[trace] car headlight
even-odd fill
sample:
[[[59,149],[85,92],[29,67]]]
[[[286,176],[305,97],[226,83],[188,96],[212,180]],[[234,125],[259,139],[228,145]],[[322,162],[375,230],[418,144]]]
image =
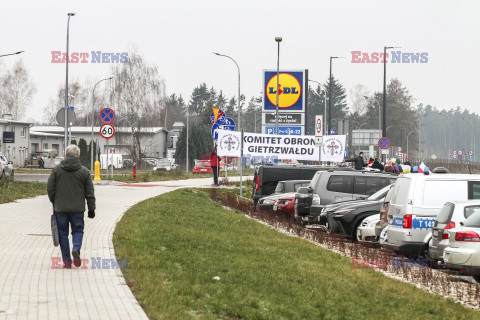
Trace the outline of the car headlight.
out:
[[[335,215],[344,215],[349,213],[353,211],[354,210],[343,210],[345,211],[341,211],[335,212]]]
[[[312,205],[320,205],[320,198],[318,194],[313,194]]]
[[[274,200],[267,199],[263,201],[263,204],[267,204],[272,205],[277,201]]]

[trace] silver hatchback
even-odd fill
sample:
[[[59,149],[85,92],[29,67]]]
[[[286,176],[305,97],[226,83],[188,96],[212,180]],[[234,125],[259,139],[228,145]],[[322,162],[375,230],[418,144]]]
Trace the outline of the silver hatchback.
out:
[[[454,201],[446,202],[435,219],[432,228],[432,237],[429,243],[428,250],[426,256],[431,262],[435,267],[439,262],[443,264],[443,256],[444,250],[449,244],[448,234],[447,230],[462,226],[463,222],[474,213],[480,212],[480,200],[472,200],[468,201]]]

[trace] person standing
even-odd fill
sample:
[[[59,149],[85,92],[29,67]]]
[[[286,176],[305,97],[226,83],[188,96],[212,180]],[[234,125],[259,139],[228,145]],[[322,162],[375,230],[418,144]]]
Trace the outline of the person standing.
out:
[[[57,221],[59,237],[59,242],[61,250],[64,268],[71,268],[72,260],[70,254],[70,249],[68,237],[69,227],[71,225],[73,251],[72,249],[73,263],[77,268],[81,266],[80,252],[82,245],[84,230],[84,221],[85,199],[88,207],[88,217],[92,219],[95,217],[95,211],[96,201],[94,193],[94,189],[89,170],[81,164],[79,159],[80,155],[80,149],[75,145],[69,145],[66,150],[66,156],[64,160],[52,170],[47,185],[48,196],[54,207],[54,213]]]
[[[214,179],[214,185],[216,186],[220,185],[218,183],[218,172],[220,161],[220,157],[218,157],[217,152],[217,146],[215,143],[215,145],[211,152],[210,157],[210,161],[213,173]]]
[[[375,158],[374,163],[373,161],[372,167],[373,169],[377,169],[381,171],[384,171],[384,167],[380,162],[378,158]]]
[[[361,170],[368,165],[365,163],[363,158],[364,156],[363,152],[360,152],[358,156],[352,159],[348,159],[343,161],[346,162],[354,162],[354,166],[355,170]]]

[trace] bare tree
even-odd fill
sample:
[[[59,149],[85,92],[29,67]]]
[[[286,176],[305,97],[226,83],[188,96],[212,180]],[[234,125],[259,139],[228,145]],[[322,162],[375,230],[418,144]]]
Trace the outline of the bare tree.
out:
[[[132,135],[132,143],[131,152],[133,160],[140,164],[142,156],[140,138],[140,129],[142,126],[153,125],[160,126],[161,122],[155,123],[151,123],[151,119],[158,118],[158,114],[163,107],[162,102],[165,98],[165,87],[164,80],[160,77],[156,66],[147,64],[141,54],[134,50],[128,54],[128,62],[119,67],[112,67],[111,73],[114,75],[114,89],[111,93],[110,100],[117,105],[118,124],[130,127]]]
[[[369,91],[366,86],[362,84],[358,84],[348,91],[348,96],[350,111],[352,113],[358,113],[359,115],[363,115],[366,111],[366,110],[368,103],[367,98],[365,98],[369,96]]]
[[[0,78],[0,114],[8,113],[12,114],[14,119],[19,119],[24,118],[26,109],[31,103],[36,90],[35,86],[31,80],[28,70],[25,67],[21,59],[15,63],[11,70],[7,70]]]

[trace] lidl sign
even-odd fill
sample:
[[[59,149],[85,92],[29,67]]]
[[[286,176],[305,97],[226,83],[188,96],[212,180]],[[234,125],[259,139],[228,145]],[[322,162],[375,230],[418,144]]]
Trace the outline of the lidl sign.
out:
[[[276,109],[277,89],[278,91],[278,100],[279,112],[300,112],[304,111],[305,97],[304,91],[305,77],[305,70],[294,70],[290,71],[282,70],[279,72],[279,76],[277,80],[277,74],[276,70],[264,70],[264,112],[274,110]],[[277,81],[278,81],[278,89],[277,86]]]

